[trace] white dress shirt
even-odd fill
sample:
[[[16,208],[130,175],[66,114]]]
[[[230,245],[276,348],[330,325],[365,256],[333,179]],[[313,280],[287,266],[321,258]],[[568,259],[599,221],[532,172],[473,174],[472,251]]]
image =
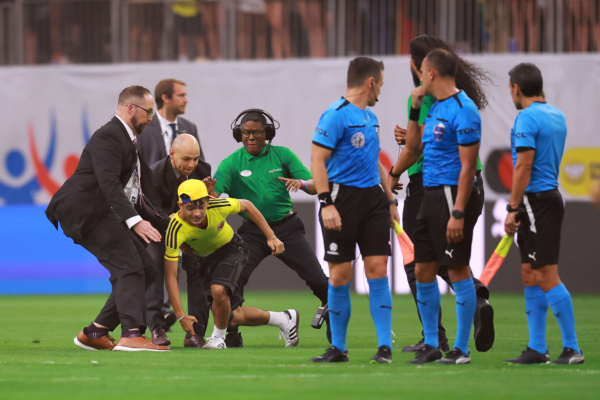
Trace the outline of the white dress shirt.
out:
[[[138,215],[131,217],[125,221],[129,229],[130,229],[139,222],[142,221],[142,217]],[[129,136],[132,143],[135,137],[135,136],[131,128],[117,115],[116,117],[119,119],[124,126]],[[130,191],[133,186],[136,182],[135,172],[132,175],[124,190],[126,193]]]
[[[158,118],[161,129],[161,134],[163,138],[165,145],[166,154],[168,155],[171,148],[171,145],[173,140],[173,136],[175,133],[169,125],[175,122],[175,131],[179,130],[178,129],[178,125],[177,118],[172,122],[169,121],[161,116],[159,112],[155,114]]]

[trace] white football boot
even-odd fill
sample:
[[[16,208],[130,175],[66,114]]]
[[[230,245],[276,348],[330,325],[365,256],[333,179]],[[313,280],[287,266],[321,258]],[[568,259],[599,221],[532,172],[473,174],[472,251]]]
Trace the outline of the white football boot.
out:
[[[293,309],[289,309],[283,312],[289,316],[289,321],[288,325],[280,330],[279,337],[281,341],[282,336],[285,340],[285,347],[296,347],[299,342],[299,334],[298,330],[299,324],[299,312]]]
[[[202,348],[205,349],[226,349],[226,345],[224,339],[219,337],[214,336],[209,338],[207,342]]]

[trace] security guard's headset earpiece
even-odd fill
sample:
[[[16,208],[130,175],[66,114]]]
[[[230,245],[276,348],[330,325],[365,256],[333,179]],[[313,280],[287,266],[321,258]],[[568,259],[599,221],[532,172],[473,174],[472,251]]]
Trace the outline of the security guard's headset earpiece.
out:
[[[238,142],[242,142],[242,133],[241,124],[237,122],[244,116],[249,113],[257,113],[263,115],[271,122],[266,124],[265,129],[266,140],[270,142],[272,141],[276,134],[276,131],[280,126],[279,122],[275,120],[271,115],[263,110],[259,109],[248,109],[239,114],[233,122],[232,121],[231,127],[234,139]],[[277,124],[277,126],[274,125]]]
[[[263,110],[259,109],[249,109],[240,113],[231,124],[232,134],[237,143],[242,142],[242,132],[241,123],[237,123],[242,117],[249,113],[257,113],[266,117],[270,122],[265,125],[265,135],[266,139],[269,143],[269,148],[266,150],[264,155],[267,156],[272,148],[282,166],[286,178],[292,179],[292,176],[287,165],[283,162],[275,150],[271,145],[271,142],[276,134],[276,130],[280,128],[280,123],[271,116],[270,114]]]

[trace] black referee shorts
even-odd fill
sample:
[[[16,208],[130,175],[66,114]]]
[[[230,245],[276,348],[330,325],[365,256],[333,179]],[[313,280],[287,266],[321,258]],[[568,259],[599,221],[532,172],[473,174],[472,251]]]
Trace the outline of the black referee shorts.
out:
[[[248,259],[248,248],[245,242],[235,233],[230,242],[224,245],[216,251],[205,257],[196,256],[198,272],[202,281],[202,285],[210,309],[213,301],[211,290],[211,285],[221,285],[227,287],[230,292],[231,311],[243,304],[244,299],[236,284],[242,270]]]
[[[319,215],[324,240],[325,254],[325,261],[333,263],[342,263],[354,261],[356,257],[356,245],[358,245],[363,258],[371,256],[386,255],[391,255],[390,240],[390,220],[389,203],[383,188],[379,185],[368,188],[355,188],[334,183],[330,183],[330,191],[335,206],[341,217],[342,227],[340,231],[324,229],[320,210]]]
[[[417,225],[413,237],[415,248],[415,263],[438,262],[439,266],[470,265],[471,249],[474,228],[477,221],[482,212],[484,200],[483,193],[479,187],[474,185],[465,209],[463,233],[465,238],[459,243],[448,243],[446,236],[447,226],[456,197],[457,187],[445,185],[425,189],[423,200],[417,218]]]
[[[558,264],[562,222],[564,214],[564,205],[562,197],[558,189],[531,194],[525,194],[519,209],[518,218],[520,222],[518,229],[517,241],[521,256],[521,263],[530,264],[532,269],[538,269],[548,265]]]

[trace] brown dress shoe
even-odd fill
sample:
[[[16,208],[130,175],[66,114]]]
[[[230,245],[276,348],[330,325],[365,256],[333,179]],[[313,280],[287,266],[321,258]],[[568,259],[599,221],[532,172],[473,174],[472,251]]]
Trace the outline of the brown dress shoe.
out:
[[[165,331],[162,326],[163,325],[159,325],[158,327],[153,330],[152,331],[152,343],[158,346],[167,346],[171,344],[170,340],[167,337]]]
[[[202,348],[206,343],[205,339],[201,336],[197,335],[195,335],[188,338],[186,337],[184,341],[184,347],[191,347]]]
[[[109,335],[102,336],[98,338],[94,339],[88,338],[82,330],[74,339],[74,343],[79,347],[86,350],[112,350],[115,346],[114,339]]]
[[[157,352],[170,351],[170,348],[165,346],[158,346],[152,343],[150,339],[144,336],[137,337],[133,337],[129,338],[121,337],[116,345],[113,350],[116,351],[152,351]]]

